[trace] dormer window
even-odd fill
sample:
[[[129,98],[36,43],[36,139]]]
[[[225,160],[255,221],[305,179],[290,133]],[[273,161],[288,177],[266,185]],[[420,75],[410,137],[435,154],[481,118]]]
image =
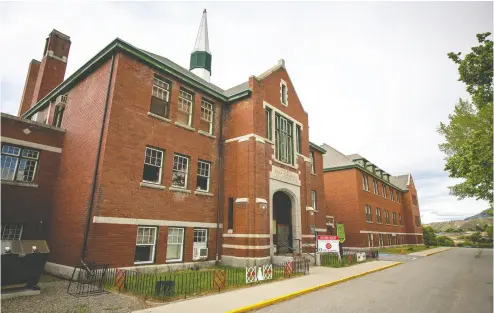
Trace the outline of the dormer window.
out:
[[[287,89],[287,85],[285,81],[281,80],[280,87],[280,100],[282,105],[287,106],[288,106],[288,98]]]

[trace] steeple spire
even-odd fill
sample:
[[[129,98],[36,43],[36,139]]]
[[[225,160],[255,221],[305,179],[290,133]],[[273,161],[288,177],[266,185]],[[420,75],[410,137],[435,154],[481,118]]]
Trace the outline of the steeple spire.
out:
[[[206,9],[204,9],[193,52],[192,51],[190,62],[190,70],[195,74],[209,82],[211,73],[211,63],[212,57],[209,48],[208,28],[207,23],[207,14]]]

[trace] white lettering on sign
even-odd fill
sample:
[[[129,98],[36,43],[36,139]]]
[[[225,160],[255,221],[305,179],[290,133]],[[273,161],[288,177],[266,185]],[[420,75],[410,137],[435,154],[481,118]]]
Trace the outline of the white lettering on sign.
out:
[[[270,173],[270,178],[273,179],[298,186],[302,185],[301,184],[299,179],[299,175],[296,173],[273,165],[272,167],[272,171]]]

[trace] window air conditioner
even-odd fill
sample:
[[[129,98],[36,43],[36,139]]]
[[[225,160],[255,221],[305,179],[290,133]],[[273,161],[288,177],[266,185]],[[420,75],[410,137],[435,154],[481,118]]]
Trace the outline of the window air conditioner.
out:
[[[55,102],[55,106],[60,107],[65,107],[65,106],[67,102],[67,95],[60,95],[56,98]]]
[[[194,247],[193,250],[193,260],[198,260],[207,259],[208,255],[208,248],[204,247]]]

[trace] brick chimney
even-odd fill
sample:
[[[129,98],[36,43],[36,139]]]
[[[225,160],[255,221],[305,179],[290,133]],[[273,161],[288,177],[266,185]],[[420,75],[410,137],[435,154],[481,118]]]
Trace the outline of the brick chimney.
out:
[[[71,43],[70,37],[54,29],[46,39],[46,43],[41,62],[34,60],[30,63],[18,115],[20,116],[37,103],[41,99],[54,89],[58,85],[63,82]]]

